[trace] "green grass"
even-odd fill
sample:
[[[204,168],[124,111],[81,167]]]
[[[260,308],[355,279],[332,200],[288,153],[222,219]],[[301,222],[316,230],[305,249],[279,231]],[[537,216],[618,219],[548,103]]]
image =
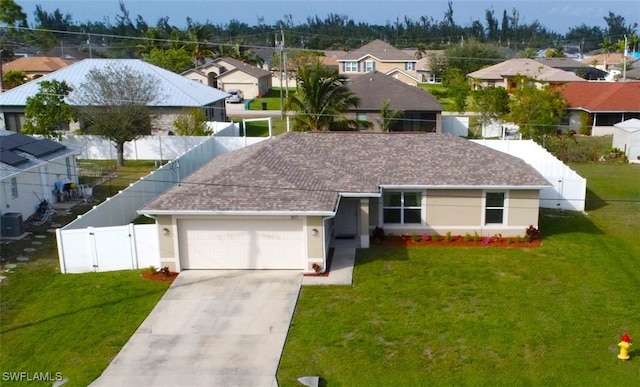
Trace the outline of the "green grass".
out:
[[[453,98],[449,94],[448,88],[440,84],[433,84],[421,83],[417,86],[433,95],[443,106],[443,111],[453,111],[455,110]]]
[[[18,267],[3,273],[7,278],[7,283],[2,285],[0,301],[0,371],[5,372],[61,372],[64,377],[70,380],[68,386],[85,386],[98,377],[155,305],[167,288],[168,284],[141,280],[139,271],[127,271],[103,273],[69,274],[65,275],[59,274],[59,264],[54,234],[46,231],[52,225],[48,223],[38,227],[27,226],[32,235],[20,241],[2,244],[3,270],[6,263],[14,263],[17,256],[28,255],[30,259],[28,263],[19,263]],[[127,162],[127,166],[118,168],[118,177],[109,183],[94,188],[94,197],[97,201],[74,207],[70,215],[56,215],[53,220],[58,223],[65,224],[73,220],[76,216],[89,210],[92,205],[124,188],[154,168],[153,162]],[[24,253],[24,247],[37,247],[37,253]],[[34,235],[46,235],[46,239],[36,239]],[[51,385],[51,383],[31,383],[30,385]],[[32,241],[42,242],[42,245],[33,246]],[[3,380],[2,385],[12,385]]]
[[[248,137],[267,137],[269,134],[267,121],[253,121],[246,123]],[[286,132],[286,119],[272,118],[273,132],[273,136],[278,135]],[[238,117],[230,117],[230,120],[234,122],[238,122],[241,130],[240,136],[244,136],[243,127],[242,118]]]
[[[267,110],[281,110],[281,96],[280,94],[281,88],[275,86],[269,93],[261,97],[251,100],[250,105],[250,110],[262,110],[262,103],[265,102],[267,103]],[[296,93],[296,88],[289,88],[289,95]],[[286,101],[286,91],[282,98],[283,102]]]
[[[583,164],[576,169],[589,179],[590,199],[596,195],[603,201],[589,201],[590,215],[552,210],[542,211],[541,227],[544,238],[543,246],[531,249],[453,248],[374,248],[358,251],[353,286],[303,287],[278,372],[280,386],[294,386],[298,377],[305,375],[320,375],[326,385],[367,385],[390,386],[440,385],[614,385],[622,381],[637,380],[639,369],[634,361],[622,362],[616,358],[618,340],[624,332],[640,332],[640,324],[633,306],[640,291],[640,255],[637,237],[640,233],[639,183],[640,165]],[[636,358],[640,353],[636,348],[630,355]]]

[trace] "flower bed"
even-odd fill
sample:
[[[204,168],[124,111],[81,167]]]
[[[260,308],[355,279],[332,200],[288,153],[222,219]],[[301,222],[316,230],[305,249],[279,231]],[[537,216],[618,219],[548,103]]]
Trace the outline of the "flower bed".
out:
[[[499,235],[487,237],[477,236],[462,236],[458,235],[454,236],[412,235],[404,235],[400,236],[385,236],[382,240],[378,239],[372,239],[371,246],[392,247],[417,246],[430,247],[491,247],[514,248],[519,248],[538,247],[542,242],[540,239],[530,240],[524,237],[503,237]]]

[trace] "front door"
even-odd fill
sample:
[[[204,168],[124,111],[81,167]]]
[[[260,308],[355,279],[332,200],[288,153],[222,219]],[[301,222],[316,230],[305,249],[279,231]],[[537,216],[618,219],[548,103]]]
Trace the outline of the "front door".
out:
[[[344,237],[354,237],[357,235],[358,227],[358,221],[359,199],[349,198],[342,198],[335,218],[335,234],[337,238]]]

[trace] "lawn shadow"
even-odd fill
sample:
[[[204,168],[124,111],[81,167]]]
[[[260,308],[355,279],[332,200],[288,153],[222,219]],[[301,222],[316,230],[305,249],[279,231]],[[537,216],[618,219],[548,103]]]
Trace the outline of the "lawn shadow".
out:
[[[607,201],[598,196],[595,192],[588,188],[587,189],[586,196],[585,211],[590,211],[599,209],[604,207],[608,205]]]
[[[582,233],[598,235],[602,235],[605,233],[589,219],[588,215],[580,212],[552,209],[541,209],[540,229],[542,233],[542,238],[556,235],[576,233]]]
[[[356,266],[362,265],[376,261],[408,261],[409,259],[408,249],[406,245],[403,245],[391,243],[387,243],[383,242],[378,244],[372,243],[368,249],[357,249],[355,263]]]

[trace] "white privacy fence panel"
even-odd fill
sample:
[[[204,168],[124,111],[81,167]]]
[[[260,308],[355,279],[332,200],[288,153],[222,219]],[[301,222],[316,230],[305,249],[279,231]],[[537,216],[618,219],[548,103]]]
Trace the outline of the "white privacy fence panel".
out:
[[[61,273],[81,273],[95,271],[99,272],[137,269],[152,266],[159,267],[160,263],[156,226],[152,224],[140,225],[127,224],[119,226],[94,228],[90,227],[78,230],[57,230],[57,239]]]
[[[464,137],[468,136],[469,128],[469,117],[463,116],[441,116],[442,128],[442,133],[452,134],[458,136]]]
[[[204,141],[181,156],[141,179],[57,231],[57,240],[61,271],[67,273],[131,269],[159,265],[157,232],[155,224],[135,226],[128,224],[138,216],[137,210],[145,204],[204,165],[216,156],[266,140],[268,138],[206,137]]]
[[[499,151],[518,157],[536,169],[553,187],[542,189],[540,204],[542,208],[553,208],[577,211],[584,211],[586,195],[586,180],[532,140],[470,140]]]

